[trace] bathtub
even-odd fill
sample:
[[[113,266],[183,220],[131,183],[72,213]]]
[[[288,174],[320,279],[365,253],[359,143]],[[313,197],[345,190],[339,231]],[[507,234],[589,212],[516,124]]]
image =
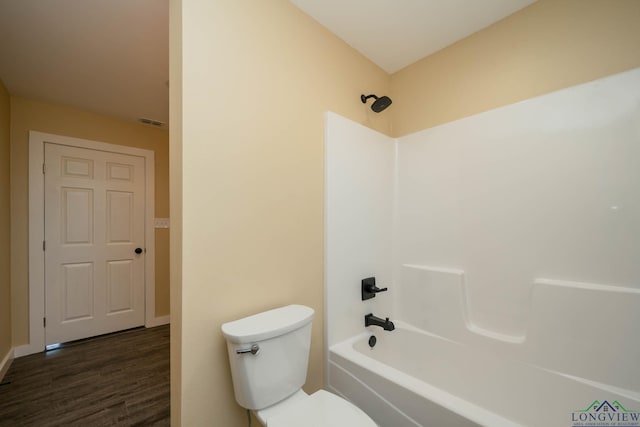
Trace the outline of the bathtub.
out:
[[[366,332],[331,346],[329,350],[328,387],[331,391],[351,401],[365,411],[382,427],[417,427],[481,426],[498,427],[534,426],[557,427],[584,425],[639,425],[634,419],[640,410],[640,393],[610,386],[559,372],[512,358],[500,356],[495,352],[470,347],[415,328],[398,320],[395,330]],[[589,424],[589,407],[596,401],[605,402],[623,402],[627,416],[620,412],[619,424]],[[375,335],[378,341],[372,349],[367,342],[371,335]]]

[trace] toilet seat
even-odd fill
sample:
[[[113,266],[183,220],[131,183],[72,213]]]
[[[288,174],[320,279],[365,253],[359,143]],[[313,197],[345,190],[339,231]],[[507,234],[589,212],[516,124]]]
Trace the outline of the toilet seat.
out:
[[[347,401],[331,393],[324,390],[319,390],[303,400],[298,401],[296,405],[291,405],[286,412],[282,412],[266,419],[266,427],[298,427],[302,426],[309,427],[377,427],[377,424],[359,408]]]

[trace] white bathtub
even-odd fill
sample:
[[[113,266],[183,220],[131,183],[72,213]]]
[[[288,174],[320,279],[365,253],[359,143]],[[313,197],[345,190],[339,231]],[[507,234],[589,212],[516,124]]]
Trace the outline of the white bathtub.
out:
[[[578,424],[586,409],[595,401],[621,402],[627,410],[640,411],[640,393],[613,387],[546,369],[511,358],[501,357],[488,350],[482,351],[425,332],[398,321],[394,332],[376,331],[377,343],[373,349],[369,347],[368,340],[372,333],[366,332],[332,346],[329,352],[329,389],[351,401],[368,413],[382,427],[434,427],[467,426],[512,427],[519,426],[570,427]],[[599,424],[604,425],[640,425],[632,422],[625,424]]]

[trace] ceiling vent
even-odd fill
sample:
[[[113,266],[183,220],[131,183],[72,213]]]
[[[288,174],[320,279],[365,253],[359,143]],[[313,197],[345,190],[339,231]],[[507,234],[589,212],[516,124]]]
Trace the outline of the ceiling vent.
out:
[[[166,125],[163,122],[147,118],[140,118],[139,117],[138,122],[143,124],[152,126],[157,127],[163,127]]]

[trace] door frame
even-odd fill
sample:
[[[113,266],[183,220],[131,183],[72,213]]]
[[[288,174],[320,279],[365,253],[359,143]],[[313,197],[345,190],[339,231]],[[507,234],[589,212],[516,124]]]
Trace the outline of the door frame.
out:
[[[43,243],[45,238],[44,215],[44,143],[51,143],[75,147],[143,157],[145,161],[145,202],[144,229],[146,254],[145,259],[145,327],[156,326],[166,322],[159,322],[155,315],[155,237],[154,218],[155,212],[154,201],[155,191],[154,152],[150,150],[34,131],[29,131],[29,236],[28,240],[29,256],[29,344],[15,349],[16,357],[39,352],[45,350],[45,329],[44,325],[45,309],[45,271]]]

